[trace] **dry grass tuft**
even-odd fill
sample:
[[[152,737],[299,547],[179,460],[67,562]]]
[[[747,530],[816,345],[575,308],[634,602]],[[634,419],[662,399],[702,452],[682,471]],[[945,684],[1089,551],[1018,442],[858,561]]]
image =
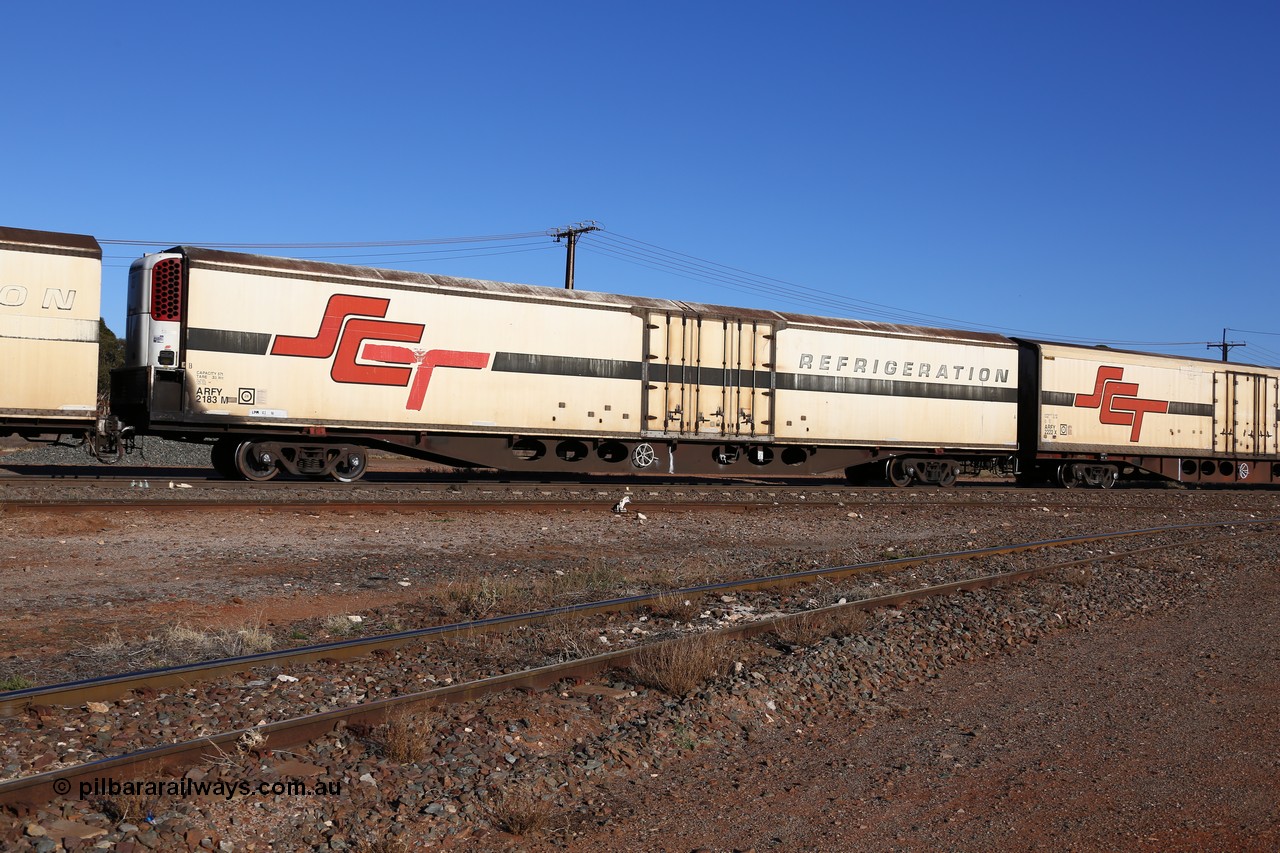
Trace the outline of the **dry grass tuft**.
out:
[[[225,657],[233,657],[270,651],[275,643],[272,636],[255,625],[210,631],[202,631],[179,624],[168,626],[160,635],[147,638],[161,644],[164,655],[183,662]]]
[[[626,576],[602,557],[594,567],[581,571],[569,571],[562,575],[553,576],[549,582],[549,591],[553,600],[561,601],[565,599],[576,600],[583,600],[600,597],[614,597],[626,584]]]
[[[522,631],[520,636],[532,650],[554,660],[563,662],[588,657],[598,652],[598,627],[595,621],[589,617],[576,614],[566,614],[551,618],[546,624],[529,631]]]
[[[740,569],[725,555],[713,553],[697,553],[685,558],[669,570],[670,586],[683,587],[695,586],[723,580],[733,575],[740,573]]]
[[[685,696],[711,678],[723,674],[730,662],[728,642],[716,635],[691,635],[677,640],[645,646],[637,651],[630,666],[633,675],[640,682],[676,697]]]
[[[217,745],[213,746],[215,754],[206,756],[205,762],[211,766],[220,767],[227,771],[238,772],[243,771],[255,761],[254,753],[266,743],[267,739],[258,728],[252,728],[245,731],[236,742],[234,753],[227,752]]]
[[[359,629],[359,623],[354,622],[345,615],[341,614],[334,614],[325,618],[321,624],[324,631],[331,636],[342,637],[348,636],[356,633]]]
[[[542,799],[532,788],[522,786],[505,789],[498,793],[488,808],[489,819],[498,828],[506,832],[522,836],[532,834],[540,831],[549,825],[552,815],[552,804]]]
[[[855,635],[863,630],[867,622],[867,612],[851,607],[838,608],[840,609],[808,612],[780,620],[775,623],[772,632],[780,641],[790,646],[804,647],[813,645],[831,637],[840,638]]]
[[[389,712],[385,723],[377,728],[367,741],[380,752],[400,764],[420,762],[430,754],[430,745],[437,719],[433,714],[415,715],[403,709]]]
[[[523,611],[529,598],[525,583],[510,579],[492,579],[487,577],[472,581],[450,584],[446,595],[461,616],[473,620],[483,619],[503,611],[514,613]]]
[[[231,628],[201,630],[182,624],[171,624],[139,641],[128,641],[115,629],[98,643],[74,654],[91,667],[113,670],[179,665],[220,658],[235,657],[269,651],[274,647],[274,637],[254,624]]]
[[[680,622],[689,622],[696,618],[701,612],[700,601],[695,597],[673,593],[665,593],[650,603],[649,609],[652,616],[660,618],[667,618]]]

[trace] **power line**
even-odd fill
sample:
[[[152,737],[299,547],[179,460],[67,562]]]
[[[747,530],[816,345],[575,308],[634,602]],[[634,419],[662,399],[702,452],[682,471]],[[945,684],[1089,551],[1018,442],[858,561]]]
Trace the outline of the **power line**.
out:
[[[144,240],[100,239],[100,244],[123,245],[156,246],[198,245],[205,248],[226,249],[316,249],[367,248],[413,246],[476,242],[484,242],[545,237],[545,232],[524,232],[518,233],[387,241],[321,242],[289,243],[240,243],[197,241],[160,241]]]
[[[883,322],[917,325],[971,328],[995,333],[1037,338],[1049,338],[1070,343],[1172,348],[1206,346],[1223,349],[1224,359],[1229,349],[1247,344],[1227,341],[1225,328],[1222,342],[1115,340],[1049,334],[919,312],[758,274],[602,229],[591,221],[546,231],[399,240],[323,242],[236,243],[200,241],[151,241],[103,239],[98,242],[109,245],[152,246],[198,245],[217,249],[371,249],[494,243],[505,244],[486,247],[307,256],[308,260],[395,258],[396,264],[415,264],[430,260],[458,260],[546,250],[552,246],[520,244],[552,236],[558,242],[567,238],[566,288],[573,288],[575,246],[579,235],[599,230],[600,239],[581,246],[585,251],[601,254],[626,263],[715,287],[813,306],[819,311],[865,317]],[[1280,336],[1280,332],[1268,332],[1232,329],[1242,333]]]
[[[478,251],[465,249],[445,250],[431,253],[431,257],[402,258],[396,262],[397,265],[416,264],[432,262],[461,260],[522,253],[551,251],[555,247],[550,245],[540,245],[521,248],[496,248]],[[127,269],[133,260],[133,256],[115,255],[103,255],[104,261],[111,259],[126,261],[130,263],[109,264],[104,262],[104,267]],[[350,260],[370,256],[360,255],[342,255],[338,256],[301,256],[300,260],[322,260],[336,257]],[[448,257],[437,257],[438,254],[450,254]],[[454,252],[467,252],[467,254],[452,254]],[[429,254],[427,253],[405,253],[409,254]]]
[[[1200,347],[1204,341],[1169,341],[1107,340],[1089,337],[1050,335],[1034,331],[968,321],[911,311],[879,303],[856,299],[833,292],[749,272],[702,258],[671,250],[613,232],[603,232],[602,241],[592,245],[590,251],[606,253],[626,262],[719,287],[773,297],[780,297],[833,311],[840,311],[877,318],[883,321],[923,325],[950,324],[1008,334],[1090,344],[1102,343],[1119,346]]]
[[[397,266],[405,264],[418,264],[430,262],[439,262],[491,257],[514,254],[551,251],[555,248],[551,246],[532,246],[523,248],[512,248],[489,251],[481,251],[459,250],[470,252],[467,254],[453,255],[449,257],[434,257],[406,258],[396,262]],[[322,258],[303,258],[309,260],[318,260]]]
[[[1262,347],[1253,343],[1251,351],[1256,354],[1260,354],[1266,360],[1273,364],[1280,363],[1280,352]]]

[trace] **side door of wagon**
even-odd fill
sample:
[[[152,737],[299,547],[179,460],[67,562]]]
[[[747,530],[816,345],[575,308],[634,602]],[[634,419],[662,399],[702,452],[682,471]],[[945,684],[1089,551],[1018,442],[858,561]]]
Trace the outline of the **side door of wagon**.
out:
[[[716,317],[677,311],[650,311],[645,318],[643,349],[645,359],[642,369],[642,413],[645,435],[763,440],[771,438],[773,417],[774,355],[774,325],[764,320]]]
[[[1214,398],[1215,420],[1214,450],[1227,454],[1272,455],[1277,453],[1278,442],[1277,427],[1277,405],[1280,401],[1280,381],[1275,377],[1262,374],[1233,371],[1221,371],[1214,374]]]

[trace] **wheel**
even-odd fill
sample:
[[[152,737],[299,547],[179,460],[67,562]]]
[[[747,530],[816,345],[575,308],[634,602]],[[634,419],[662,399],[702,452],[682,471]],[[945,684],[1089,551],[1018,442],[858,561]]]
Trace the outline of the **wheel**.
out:
[[[362,449],[351,449],[333,468],[331,476],[338,482],[349,483],[359,480],[365,473],[367,469],[367,457]]]
[[[1081,483],[1079,472],[1073,463],[1064,463],[1058,467],[1057,476],[1058,483],[1064,488],[1070,489],[1078,487]]]
[[[913,473],[906,468],[901,459],[890,459],[885,466],[885,476],[887,481],[892,485],[896,487],[907,487],[911,485],[914,478]]]
[[[656,460],[656,454],[652,446],[647,443],[642,443],[635,447],[632,454],[632,463],[635,468],[645,468],[653,465]]]
[[[950,462],[945,462],[945,467],[938,481],[938,486],[946,488],[954,485],[958,479],[958,466]]]
[[[266,481],[278,476],[279,470],[273,453],[264,446],[255,442],[247,441],[241,443],[237,448],[235,454],[235,462],[238,473],[245,479],[253,481]]]
[[[1118,472],[1116,468],[1108,466],[1103,470],[1097,486],[1101,489],[1111,489],[1116,483],[1118,479]]]
[[[211,462],[216,472],[225,478],[231,480],[240,480],[244,479],[239,470],[236,463],[237,441],[224,438],[217,441],[210,450]]]

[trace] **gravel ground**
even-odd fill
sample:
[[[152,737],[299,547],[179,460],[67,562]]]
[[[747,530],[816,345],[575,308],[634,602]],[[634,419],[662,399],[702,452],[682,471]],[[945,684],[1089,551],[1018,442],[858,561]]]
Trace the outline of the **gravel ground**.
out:
[[[136,452],[125,455],[119,464],[134,467],[190,467],[210,469],[209,446],[152,438],[142,439]],[[86,446],[68,446],[26,441],[21,438],[0,439],[0,463],[7,465],[101,465],[88,452]]]
[[[896,677],[871,716],[831,709],[827,696],[792,729],[779,727],[720,756],[693,758],[662,778],[610,784],[601,796],[609,811],[572,849],[748,849],[965,850],[1016,849],[1275,850],[1280,842],[1280,705],[1280,589],[1271,542],[1260,538],[1235,551],[1231,569],[1203,574],[1151,575],[1146,589],[1135,588],[1132,577],[1104,594],[1112,601],[1067,630],[1040,631],[1032,611],[1017,606],[1014,626],[997,627],[989,616],[966,623],[964,660],[910,665],[937,647],[937,628],[955,636],[954,605],[931,605],[912,614],[916,630],[891,670]],[[823,648],[810,655],[787,680],[801,691],[826,684],[848,661],[837,649]],[[970,610],[992,606],[972,600]]]
[[[340,732],[292,755],[259,755],[250,748],[187,774],[203,783],[296,780],[342,784],[340,794],[128,797],[111,795],[0,819],[0,847],[48,851],[61,843],[86,849],[322,849],[401,850],[438,847],[612,849],[1033,849],[1276,849],[1278,788],[1277,583],[1273,534],[1210,542],[1105,565],[1089,574],[878,613],[852,635],[805,645],[763,641],[734,646],[721,676],[687,695],[674,698],[621,671],[594,685],[563,684],[545,693],[508,695],[428,713],[406,723],[410,752],[397,749],[393,730]],[[547,578],[609,564],[625,576],[644,570],[763,572],[852,556],[866,559],[1196,519],[1280,516],[1275,493],[1150,491],[1073,495],[1008,492],[988,506],[949,506],[957,494],[913,489],[909,497],[858,492],[859,508],[782,506],[757,513],[671,513],[646,521],[585,513],[519,513],[460,518],[409,512],[357,517],[241,513],[231,525],[200,514],[46,516],[26,510],[0,515],[0,595],[11,596],[18,617],[3,628],[4,648],[23,650],[6,666],[56,669],[56,660],[114,627],[129,637],[165,621],[234,626],[253,616],[282,634],[336,612],[408,616],[428,590],[470,580]],[[243,531],[270,530],[246,547]],[[46,717],[50,735],[66,720]],[[67,750],[78,732],[51,746]]]

